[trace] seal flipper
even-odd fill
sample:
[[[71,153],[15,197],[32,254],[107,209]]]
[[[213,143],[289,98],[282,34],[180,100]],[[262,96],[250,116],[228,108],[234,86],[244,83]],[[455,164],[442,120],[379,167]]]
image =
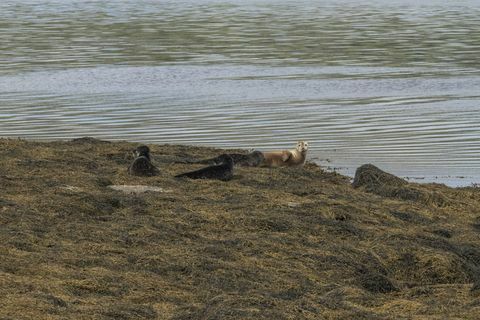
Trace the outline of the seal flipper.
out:
[[[283,151],[282,156],[282,160],[283,162],[287,162],[292,156],[292,153],[289,151]]]

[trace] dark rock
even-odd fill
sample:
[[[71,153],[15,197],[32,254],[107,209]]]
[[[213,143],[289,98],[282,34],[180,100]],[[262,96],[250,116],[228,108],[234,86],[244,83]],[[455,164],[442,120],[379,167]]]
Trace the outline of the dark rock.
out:
[[[419,202],[429,205],[432,204],[439,207],[443,207],[449,203],[447,199],[440,193],[433,191],[424,190],[420,187],[410,184],[405,180],[386,172],[385,172],[371,164],[366,164],[359,167],[356,171],[352,185],[354,188],[358,188],[362,187],[367,192],[376,194],[380,196],[399,199],[408,201]]]
[[[400,178],[388,173],[381,170],[375,166],[371,164],[366,164],[357,168],[354,179],[353,184],[353,188],[364,187],[368,190],[375,190],[384,186],[397,187],[403,186],[408,184],[408,182]]]

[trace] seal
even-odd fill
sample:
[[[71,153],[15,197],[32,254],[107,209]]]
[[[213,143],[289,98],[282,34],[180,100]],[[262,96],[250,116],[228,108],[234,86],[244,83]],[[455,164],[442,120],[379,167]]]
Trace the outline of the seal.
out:
[[[158,174],[159,170],[151,163],[150,150],[147,146],[143,145],[138,147],[133,151],[135,158],[134,160],[128,169],[128,173],[131,175],[140,176],[154,176]]]
[[[262,152],[258,151],[253,151],[247,154],[231,153],[228,154],[233,160],[235,166],[252,167],[258,166],[264,161],[264,157]],[[222,155],[213,158],[191,162],[193,163],[213,165],[217,165],[223,163]]]
[[[230,180],[233,176],[233,169],[234,163],[232,157],[227,154],[223,154],[217,157],[221,163],[221,164],[214,165],[210,166],[197,170],[180,174],[175,176],[177,178],[186,177],[192,179],[216,179],[224,181]]]
[[[308,147],[308,142],[302,141],[297,141],[296,149],[290,150],[283,150],[263,152],[264,160],[262,166],[271,167],[290,167],[301,166],[305,163]]]

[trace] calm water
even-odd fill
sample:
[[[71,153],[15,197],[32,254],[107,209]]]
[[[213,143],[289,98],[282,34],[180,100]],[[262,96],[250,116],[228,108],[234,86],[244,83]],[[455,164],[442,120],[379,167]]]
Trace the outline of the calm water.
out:
[[[114,140],[122,139],[155,143],[175,143],[266,149],[290,147],[298,140],[308,140],[311,147],[310,158],[343,173],[352,174],[359,164],[372,163],[401,176],[456,185],[480,183],[480,1],[449,1],[371,0],[302,1],[256,0],[149,1],[133,0],[19,0],[0,3],[0,136],[42,139],[63,139],[87,135]]]

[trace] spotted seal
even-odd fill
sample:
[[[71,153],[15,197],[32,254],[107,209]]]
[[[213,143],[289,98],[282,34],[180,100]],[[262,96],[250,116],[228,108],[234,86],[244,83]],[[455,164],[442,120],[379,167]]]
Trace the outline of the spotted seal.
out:
[[[271,167],[288,167],[301,166],[305,163],[308,147],[308,142],[302,141],[297,141],[296,149],[288,150],[282,150],[263,152],[264,160],[262,166]]]
[[[150,150],[147,146],[143,145],[138,147],[133,151],[135,158],[134,160],[128,169],[128,173],[131,175],[140,176],[154,176],[158,174],[159,170],[151,163]]]

